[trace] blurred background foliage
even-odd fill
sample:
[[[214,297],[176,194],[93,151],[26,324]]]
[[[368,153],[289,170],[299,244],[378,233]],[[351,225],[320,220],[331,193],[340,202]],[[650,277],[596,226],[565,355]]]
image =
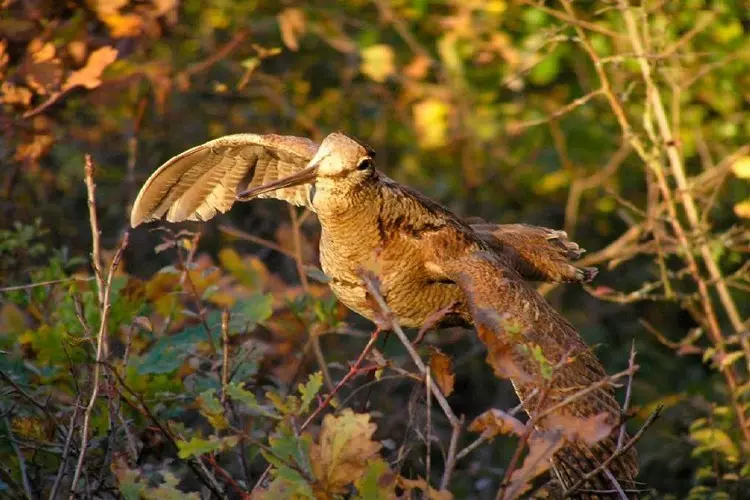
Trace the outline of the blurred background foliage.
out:
[[[378,167],[396,180],[411,185],[462,215],[566,229],[602,270],[593,287],[542,287],[549,301],[577,326],[611,372],[625,368],[632,341],[640,368],[633,385],[634,422],[641,422],[658,403],[667,411],[638,444],[644,482],[661,497],[738,498],[750,491],[747,462],[750,428],[741,429],[750,396],[747,370],[748,264],[750,201],[750,39],[747,1],[642,1],[627,9],[613,1],[457,0],[244,1],[216,0],[0,0],[0,158],[0,369],[4,375],[1,412],[8,431],[0,445],[0,493],[13,496],[31,476],[33,495],[50,495],[66,436],[54,428],[81,417],[72,408],[87,393],[76,384],[89,378],[94,351],[85,325],[98,325],[97,293],[88,262],[92,244],[83,174],[83,153],[94,156],[104,261],[108,264],[127,225],[129,209],[139,187],[153,170],[174,154],[222,134],[245,132],[299,135],[319,140],[337,129],[362,139],[376,149]],[[222,308],[230,308],[235,382],[252,381],[256,395],[292,392],[322,365],[309,337],[319,334],[324,358],[334,380],[357,354],[372,326],[339,307],[326,287],[297,273],[303,267],[315,278],[318,229],[313,217],[302,217],[272,200],[246,204],[200,228],[200,241],[141,228],[133,233],[114,282],[110,316],[111,362],[157,416],[183,426],[177,433],[187,441],[201,435],[196,419],[221,431],[210,410],[221,384],[215,374]],[[106,465],[88,472],[87,481],[159,495],[152,479],[136,478],[130,454],[153,455],[149,466],[162,473],[165,489],[198,490],[183,468],[165,459],[147,417],[122,402],[129,442],[107,447],[107,403],[94,416],[93,461]],[[418,385],[396,376],[374,386],[369,404],[388,458],[406,478],[424,476],[424,443],[414,430],[425,417]],[[456,379],[450,405],[469,421],[487,409],[515,406],[512,390],[494,379],[471,332],[450,330],[429,334],[428,341],[452,356]],[[491,497],[515,444],[501,439],[478,449],[458,464],[450,489],[458,497]],[[227,467],[244,488],[251,488],[267,462],[257,455],[242,458],[243,473]],[[682,247],[658,183],[661,165],[689,245]],[[700,220],[691,221],[669,151],[676,154]],[[720,335],[713,338],[695,276],[706,280]],[[268,422],[252,420],[244,429],[263,441],[269,431]],[[706,256],[715,263],[733,305],[721,296]],[[645,57],[639,60],[625,12],[634,20]],[[202,323],[218,339],[209,345],[195,322],[199,309]],[[445,447],[449,427],[436,416],[435,431]],[[6,288],[72,277],[79,280],[30,288]],[[186,261],[198,304],[184,292]],[[653,93],[658,93],[671,135],[665,134]],[[214,441],[207,450],[233,449],[238,443]],[[401,348],[389,344],[386,355],[400,360]],[[697,274],[688,268],[691,256],[697,259]],[[353,385],[352,400],[365,398]]]

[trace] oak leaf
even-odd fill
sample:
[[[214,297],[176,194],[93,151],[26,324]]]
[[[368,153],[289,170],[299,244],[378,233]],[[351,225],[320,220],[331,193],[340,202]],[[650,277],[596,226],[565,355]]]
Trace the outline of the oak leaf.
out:
[[[437,490],[431,487],[423,478],[413,479],[408,479],[400,476],[396,479],[398,484],[405,492],[404,498],[411,498],[411,491],[416,489],[424,492],[424,498],[431,500],[452,500],[453,496],[448,490]]]
[[[429,363],[432,376],[435,381],[445,396],[449,396],[454,391],[455,377],[452,367],[452,361],[450,357],[435,347],[431,347],[430,350],[431,353]]]
[[[470,431],[477,432],[481,432],[491,439],[501,434],[514,434],[521,437],[525,430],[525,425],[513,416],[499,409],[491,409],[486,411],[474,419],[467,429]]]
[[[89,89],[93,89],[99,86],[101,83],[100,77],[107,66],[114,62],[119,52],[111,46],[105,46],[91,53],[84,67],[71,73],[63,86],[63,90],[68,90],[77,86],[82,86]]]
[[[368,462],[378,456],[381,444],[371,439],[376,429],[376,425],[370,421],[370,414],[356,414],[350,409],[346,409],[338,416],[328,415],[324,418],[318,443],[313,445],[310,452],[310,456],[314,475],[320,487],[330,495],[345,493],[348,485],[360,479],[367,469]]]
[[[534,478],[547,471],[551,466],[550,460],[556,451],[562,447],[564,440],[561,431],[548,431],[544,432],[536,432],[531,435],[528,441],[528,453],[523,462],[522,466],[512,473],[510,479],[510,483],[503,497],[505,499],[511,499],[518,498],[531,487],[530,483]]]
[[[557,428],[562,431],[565,438],[569,441],[579,440],[592,445],[608,437],[614,428],[610,413],[603,412],[589,417],[579,417],[569,414],[565,414],[557,412],[550,415],[544,418],[544,427]]]

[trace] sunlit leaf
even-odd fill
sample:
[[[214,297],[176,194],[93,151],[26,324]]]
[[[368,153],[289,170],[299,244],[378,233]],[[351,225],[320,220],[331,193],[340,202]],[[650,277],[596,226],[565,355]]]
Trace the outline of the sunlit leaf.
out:
[[[520,436],[525,432],[525,425],[513,416],[499,409],[491,409],[486,411],[474,419],[469,426],[468,430],[474,432],[480,432],[491,439],[498,435],[513,434]]]
[[[196,457],[207,453],[226,450],[237,445],[239,439],[235,436],[231,436],[220,438],[216,436],[212,436],[206,439],[194,437],[186,441],[181,440],[177,441],[179,457],[184,459],[192,457]]]
[[[344,409],[339,416],[328,415],[324,418],[318,443],[313,445],[310,454],[314,475],[328,494],[340,494],[346,492],[346,486],[360,479],[367,469],[367,464],[372,458],[376,457],[381,445],[371,439],[376,429],[376,425],[370,422],[370,414],[356,414],[350,409]]]
[[[298,385],[298,391],[300,394],[301,401],[300,406],[300,414],[306,414],[311,403],[320,390],[323,384],[323,379],[322,372],[318,371],[310,375],[307,383]]]
[[[379,44],[381,45],[373,45],[362,50],[362,60],[361,71],[373,80],[377,82],[383,82],[395,71],[395,57],[392,48],[387,45]]]
[[[453,373],[452,362],[450,357],[433,346],[430,350],[430,356],[429,363],[432,376],[438,386],[446,397],[453,393],[455,381],[455,374]]]

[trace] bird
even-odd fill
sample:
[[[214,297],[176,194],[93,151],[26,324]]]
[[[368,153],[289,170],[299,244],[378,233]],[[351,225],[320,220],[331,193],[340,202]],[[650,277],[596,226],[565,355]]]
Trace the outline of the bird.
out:
[[[474,327],[488,348],[488,360],[499,352],[510,352],[510,361],[522,369],[510,372],[511,381],[528,414],[545,410],[574,392],[606,378],[603,366],[573,326],[541,297],[531,281],[586,282],[596,277],[596,268],[576,267],[572,262],[584,251],[562,231],[522,224],[492,224],[479,219],[462,219],[442,205],[387,176],[375,166],[375,151],[358,139],[336,131],[317,143],[307,138],[272,134],[232,134],[198,145],[168,160],[147,179],[133,204],[130,223],[134,227],[149,221],[205,221],[230,210],[235,203],[260,198],[275,198],[314,212],[320,223],[320,265],[336,298],[351,310],[373,321],[380,312],[368,291],[362,269],[375,263],[381,295],[402,327],[419,328],[437,311],[447,309],[438,326]],[[606,438],[592,445],[576,439],[567,442],[552,458],[552,470],[563,487],[568,488],[616,452],[619,432],[617,426]],[[603,384],[552,413],[583,418],[604,414],[622,426],[621,409],[610,384]],[[632,447],[609,463],[607,469],[626,488],[634,488],[639,463]],[[538,386],[540,367],[520,344],[532,342],[556,369],[550,393],[540,398]],[[584,489],[612,490],[611,478],[601,473],[585,482]],[[508,319],[518,330],[508,332]],[[545,419],[536,424],[544,429]],[[580,494],[577,498],[597,498]]]

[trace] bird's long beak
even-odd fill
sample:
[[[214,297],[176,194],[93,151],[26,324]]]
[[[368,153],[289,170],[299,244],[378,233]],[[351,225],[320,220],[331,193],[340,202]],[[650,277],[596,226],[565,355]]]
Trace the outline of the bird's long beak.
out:
[[[313,163],[297,173],[290,176],[265,185],[257,186],[237,194],[236,199],[243,201],[248,200],[263,194],[284,188],[292,187],[313,182],[316,178],[319,166],[318,163]]]

